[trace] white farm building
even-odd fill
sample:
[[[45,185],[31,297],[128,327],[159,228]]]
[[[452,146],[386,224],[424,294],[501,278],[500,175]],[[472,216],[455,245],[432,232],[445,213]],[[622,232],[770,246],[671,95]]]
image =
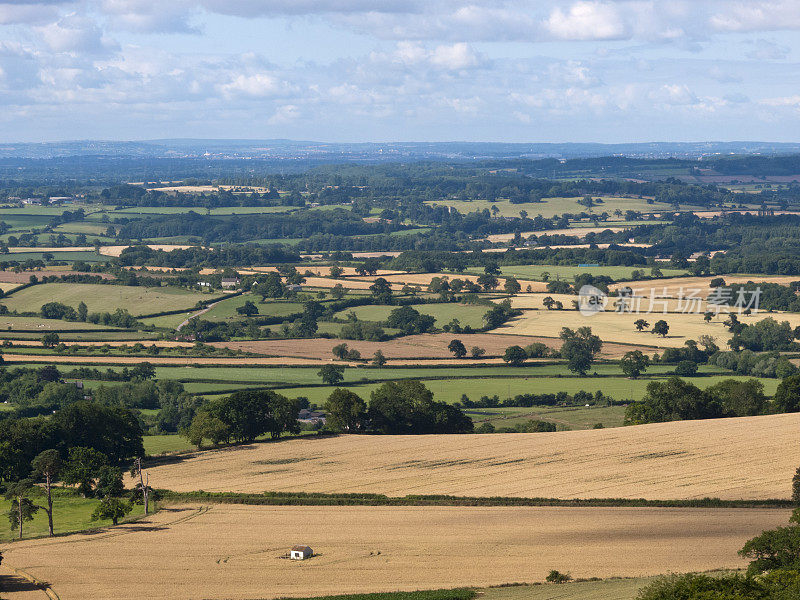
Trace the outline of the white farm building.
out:
[[[296,545],[291,548],[290,554],[290,558],[293,560],[303,560],[309,558],[313,556],[313,549],[306,545]]]

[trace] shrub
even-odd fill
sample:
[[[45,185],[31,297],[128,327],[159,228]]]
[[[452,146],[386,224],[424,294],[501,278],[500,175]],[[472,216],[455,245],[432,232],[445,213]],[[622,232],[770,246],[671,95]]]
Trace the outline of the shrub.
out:
[[[547,576],[546,579],[547,582],[560,584],[565,583],[571,580],[573,578],[567,573],[562,573],[556,570],[551,570]]]

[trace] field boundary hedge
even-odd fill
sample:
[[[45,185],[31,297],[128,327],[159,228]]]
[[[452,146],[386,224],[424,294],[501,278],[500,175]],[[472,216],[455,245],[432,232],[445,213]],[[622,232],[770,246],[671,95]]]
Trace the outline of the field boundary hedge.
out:
[[[224,504],[265,505],[352,506],[515,506],[542,507],[615,507],[684,508],[792,508],[797,505],[788,499],[744,500],[724,500],[717,498],[678,500],[659,500],[612,498],[569,499],[549,498],[483,497],[468,497],[444,495],[409,495],[401,497],[392,497],[381,494],[359,493],[332,494],[297,492],[267,492],[260,494],[225,492],[176,492],[168,490],[159,490],[163,500],[182,501],[203,501]]]

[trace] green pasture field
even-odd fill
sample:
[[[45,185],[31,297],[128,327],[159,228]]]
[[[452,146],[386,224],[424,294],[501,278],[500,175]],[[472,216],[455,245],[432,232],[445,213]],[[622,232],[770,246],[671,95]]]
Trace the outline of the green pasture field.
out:
[[[47,252],[53,255],[54,260],[70,263],[77,261],[92,262],[105,262],[111,259],[110,257],[97,254],[93,251],[64,251],[55,250]],[[23,262],[27,260],[44,260],[43,256],[45,252],[32,249],[29,251],[14,253],[0,253],[0,261],[14,261]]]
[[[216,304],[207,312],[202,315],[200,318],[211,321],[215,321],[237,319],[243,318],[243,315],[237,314],[236,309],[243,306],[248,301],[253,302],[257,307],[259,311],[258,316],[275,316],[282,317],[298,313],[303,311],[303,304],[298,302],[284,302],[272,301],[262,302],[261,297],[253,294],[243,294],[239,296],[224,300]]]
[[[480,600],[633,600],[637,597],[639,590],[652,582],[654,578],[611,578],[594,581],[579,581],[560,584],[521,585],[487,588],[481,589]]]
[[[453,380],[465,381],[487,380],[499,382],[514,381],[514,377],[534,381],[552,377],[554,381],[588,381],[594,377],[578,377],[568,371],[564,363],[515,367],[501,365],[482,367],[455,367],[451,366],[402,368],[398,367],[345,367],[344,382],[349,383],[406,379],[442,379],[452,385]],[[320,367],[281,367],[173,366],[156,366],[157,379],[171,379],[183,381],[198,381],[241,383],[266,385],[276,383],[281,386],[315,384],[322,383],[318,373]],[[618,364],[596,364],[592,369],[592,374],[597,374],[598,381],[621,379],[635,383],[646,380],[632,381],[624,378]],[[699,372],[707,375],[696,380],[709,379],[715,374],[723,374],[728,372],[716,366],[701,365]],[[665,375],[675,368],[670,365],[652,365],[646,375]],[[592,387],[592,391],[603,388]]]
[[[618,401],[629,400],[639,400],[644,396],[648,382],[658,378],[632,380],[622,377],[564,377],[490,378],[447,380],[421,380],[434,394],[436,400],[451,403],[460,402],[462,394],[466,394],[471,400],[477,400],[481,397],[498,395],[501,400],[520,394],[529,393],[539,394],[565,392],[573,394],[579,391],[594,392],[598,390]],[[320,386],[277,389],[278,392],[291,397],[305,397],[314,403],[322,405],[336,386]],[[733,375],[683,378],[701,388],[705,388],[725,379],[747,380],[751,378]],[[380,383],[348,384],[338,386],[350,389],[365,399],[369,398],[371,392],[378,387]],[[767,395],[773,395],[780,380],[774,379],[761,379]]]
[[[514,427],[533,419],[547,421],[573,429],[590,429],[597,423],[601,423],[605,428],[622,426],[624,417],[625,407],[618,406],[562,407],[548,407],[542,406],[526,408],[505,408],[465,409],[465,413],[471,418],[477,427],[484,423],[490,423],[497,428],[504,427]]]
[[[110,332],[121,331],[114,327],[110,327],[107,325],[97,325],[93,323],[83,323],[79,321],[63,321],[60,319],[43,319],[39,317],[17,317],[10,315],[0,315],[0,334],[17,331],[28,331],[36,333],[46,333],[50,331],[64,332],[85,329]],[[40,306],[34,306],[27,310],[39,310]]]
[[[194,448],[187,439],[176,434],[169,434],[165,435],[147,435],[143,436],[144,446],[146,455],[156,456],[157,455],[182,451],[190,450]]]
[[[141,319],[141,322],[146,325],[152,325],[159,328],[174,329],[178,327],[184,321],[200,311],[194,310],[189,311],[176,314],[166,315]]]
[[[156,332],[133,331],[128,330],[86,332],[77,332],[54,329],[43,329],[37,332],[16,332],[0,331],[0,339],[7,339],[13,341],[18,340],[23,341],[40,340],[43,332],[54,331],[58,333],[60,341],[68,341],[92,343],[97,343],[101,344],[105,342],[118,341],[128,341],[132,343],[152,341],[159,336]],[[2,321],[0,321],[0,327],[2,327]],[[13,348],[9,351],[14,352]],[[60,323],[64,321],[57,321]]]
[[[466,213],[485,210],[491,210],[492,206],[496,206],[500,216],[513,217],[518,217],[520,211],[525,210],[530,217],[541,215],[548,218],[565,213],[577,214],[582,212],[598,214],[605,212],[612,214],[617,208],[623,211],[632,210],[648,213],[670,210],[671,206],[665,203],[654,202],[650,205],[646,199],[630,198],[607,196],[593,196],[593,198],[602,198],[605,202],[596,205],[590,209],[578,203],[581,197],[559,198],[544,198],[542,202],[513,204],[507,200],[500,200],[496,202],[490,202],[486,200],[467,201],[457,200],[442,200],[428,201],[432,204],[454,207],[462,213]]]
[[[90,222],[85,220],[78,222],[69,222],[58,226],[54,228],[55,234],[62,233],[66,235],[83,233],[90,237],[92,240],[96,237],[103,238],[109,224]]]
[[[4,222],[11,227],[12,231],[24,231],[32,228],[45,227],[51,220],[53,215],[48,215],[20,212],[18,208],[16,212],[10,214],[0,209],[0,222]]]
[[[205,294],[171,287],[157,288],[100,284],[53,283],[33,286],[20,291],[3,300],[9,310],[26,311],[38,311],[43,304],[56,301],[76,308],[82,300],[86,303],[90,312],[112,312],[118,308],[127,310],[134,315],[139,315],[179,309],[190,309],[199,301],[219,296],[219,294]]]
[[[484,325],[483,317],[490,307],[479,305],[471,305],[448,303],[441,304],[430,304],[414,305],[413,308],[423,314],[434,316],[436,320],[436,326],[440,327],[455,318],[459,320],[461,326],[470,326],[477,329]],[[399,307],[380,305],[369,305],[342,310],[334,316],[339,318],[346,319],[349,312],[355,312],[359,320],[381,322],[387,319],[390,312]]]
[[[54,496],[54,530],[57,535],[70,532],[110,525],[110,520],[91,521],[90,516],[94,509],[99,503],[100,499],[85,499],[66,491],[56,490]],[[26,522],[23,527],[23,538],[42,537],[48,535],[48,525],[47,516],[44,510],[39,510],[34,516],[33,521]],[[0,543],[7,543],[16,539],[14,532],[10,530],[8,526],[0,527]],[[10,501],[0,498],[0,513],[5,515],[11,507]],[[133,510],[126,519],[142,515],[144,510],[142,505],[134,505]],[[36,504],[43,504],[46,500],[43,494],[33,499]]]
[[[572,283],[577,275],[588,273],[597,276],[601,275],[610,277],[615,280],[629,280],[634,269],[644,271],[645,275],[650,275],[650,267],[607,266],[589,267],[554,265],[524,265],[504,266],[500,267],[501,275],[515,277],[519,279],[527,279],[539,281],[543,281],[542,274],[548,272],[550,281],[555,280],[565,280]],[[667,277],[687,275],[687,271],[683,269],[673,269],[661,268],[662,273]],[[484,273],[482,268],[472,267],[466,271],[475,274]]]

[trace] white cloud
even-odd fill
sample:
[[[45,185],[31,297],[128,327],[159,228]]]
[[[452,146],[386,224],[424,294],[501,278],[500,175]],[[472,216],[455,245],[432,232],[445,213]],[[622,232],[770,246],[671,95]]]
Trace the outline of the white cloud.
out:
[[[626,28],[619,12],[618,7],[613,4],[593,1],[582,1],[574,3],[566,13],[560,8],[553,9],[546,23],[546,27],[554,37],[566,40],[601,40],[622,39],[626,34]]]
[[[698,104],[699,100],[695,94],[684,84],[665,84],[655,91],[651,93],[651,98],[656,101],[668,105],[689,105]]]
[[[44,41],[51,50],[57,53],[103,54],[108,52],[116,46],[115,42],[106,37],[99,25],[92,19],[75,13],[71,13],[52,23],[34,28],[41,36]]]
[[[456,70],[478,66],[482,62],[482,58],[466,43],[458,43],[451,45],[441,45],[436,47],[431,54],[430,60],[432,64],[443,68]]]
[[[288,90],[288,86],[269,73],[256,73],[249,75],[241,74],[235,77],[231,81],[219,85],[218,88],[222,95],[228,98],[240,97],[261,98],[277,97],[285,94]]]

